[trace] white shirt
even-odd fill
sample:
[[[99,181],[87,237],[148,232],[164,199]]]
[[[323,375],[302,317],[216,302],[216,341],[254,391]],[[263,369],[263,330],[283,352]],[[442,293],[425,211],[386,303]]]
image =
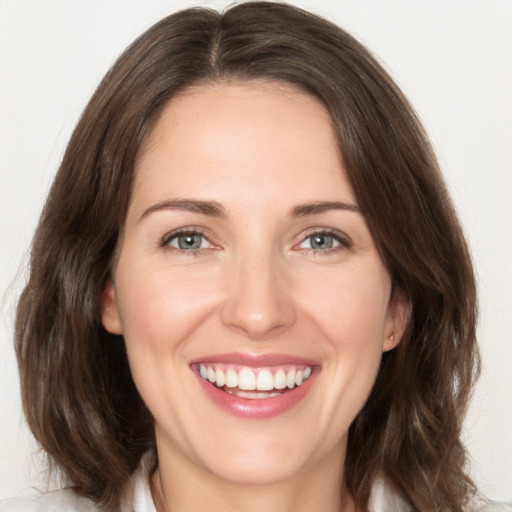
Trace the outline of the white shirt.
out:
[[[99,510],[91,500],[79,496],[70,489],[63,489],[32,497],[16,498],[10,499],[0,502],[0,512],[99,512]],[[382,481],[377,481],[373,488],[369,508],[370,512],[410,512],[410,508],[406,505],[400,497],[390,491]],[[134,480],[133,498],[130,504],[124,508],[122,512],[157,512],[152,498],[147,477],[138,473]],[[473,508],[474,512],[512,512],[512,504],[499,504],[495,503]],[[194,512],[204,512],[202,511],[190,511]]]

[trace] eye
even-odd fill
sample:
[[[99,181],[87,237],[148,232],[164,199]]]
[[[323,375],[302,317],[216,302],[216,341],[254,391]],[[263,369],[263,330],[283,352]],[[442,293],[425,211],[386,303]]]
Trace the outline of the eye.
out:
[[[211,245],[207,238],[201,233],[193,232],[182,232],[175,234],[168,237],[164,240],[164,244],[179,250],[190,251],[194,251],[204,249],[211,247]]]
[[[335,239],[333,235],[325,233],[316,233],[309,236],[300,244],[300,248],[304,248],[318,250],[322,250],[331,249],[337,246],[341,243]]]
[[[341,234],[327,230],[323,230],[321,231],[316,231],[308,235],[297,247],[301,249],[309,250],[317,252],[325,252],[334,251],[338,249],[351,247],[348,239]]]

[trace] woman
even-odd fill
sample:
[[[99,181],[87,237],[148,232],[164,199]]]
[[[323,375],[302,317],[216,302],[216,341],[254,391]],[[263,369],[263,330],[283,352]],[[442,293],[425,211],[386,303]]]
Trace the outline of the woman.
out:
[[[460,438],[461,423],[478,367],[475,333],[476,302],[474,280],[466,245],[426,137],[405,98],[367,51],[343,31],[301,10],[278,4],[254,3],[237,6],[221,14],[195,9],[173,15],[154,26],[125,52],[97,90],[74,133],[51,192],[34,241],[30,280],[19,302],[17,323],[17,346],[25,411],[33,434],[73,488],[21,506],[145,510],[259,509],[276,510],[462,510],[474,499],[475,489],[464,469],[465,453]]]

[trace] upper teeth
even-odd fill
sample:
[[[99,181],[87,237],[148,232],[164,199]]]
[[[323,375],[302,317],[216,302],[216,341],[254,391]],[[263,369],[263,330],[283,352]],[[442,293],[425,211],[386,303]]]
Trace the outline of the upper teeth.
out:
[[[312,373],[312,367],[308,366],[291,366],[274,368],[252,369],[248,367],[243,367],[239,369],[232,367],[222,367],[217,364],[212,365],[201,363],[199,366],[199,373],[203,379],[207,380],[218,387],[237,388],[244,390],[248,390],[269,391],[275,389],[293,388],[302,384]]]

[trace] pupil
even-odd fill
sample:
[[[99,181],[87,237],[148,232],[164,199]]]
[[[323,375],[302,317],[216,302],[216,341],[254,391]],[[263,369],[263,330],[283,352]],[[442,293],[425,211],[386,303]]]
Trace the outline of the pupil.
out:
[[[332,236],[328,235],[317,234],[319,235],[314,235],[312,238],[311,246],[316,249],[317,249],[328,248],[326,249],[332,248],[333,242]]]
[[[199,249],[201,245],[201,240],[200,236],[196,235],[183,235],[179,237],[178,242],[180,249]]]

